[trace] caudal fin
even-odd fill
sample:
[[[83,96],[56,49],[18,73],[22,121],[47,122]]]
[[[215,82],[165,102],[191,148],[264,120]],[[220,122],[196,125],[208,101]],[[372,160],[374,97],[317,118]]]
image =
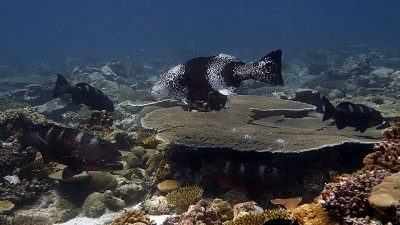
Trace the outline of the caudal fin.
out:
[[[72,88],[72,87],[68,82],[62,75],[58,74],[58,79],[57,79],[55,88],[53,93],[53,97],[59,97],[67,93],[69,93]]]
[[[322,101],[324,106],[324,110],[323,121],[325,121],[331,118],[334,118],[335,114],[335,108],[332,104],[326,97],[322,96]]]
[[[243,81],[243,80],[252,79],[267,83],[276,86],[282,86],[284,85],[281,72],[281,62],[282,50],[276,50],[263,57],[260,61],[250,64],[240,65],[236,70],[236,75],[239,79]]]
[[[281,62],[282,50],[279,49],[274,51],[263,57],[260,61],[255,63],[254,66],[261,70],[261,74],[262,76],[257,79],[257,80],[268,83],[269,84],[277,86],[283,86],[284,84],[282,77],[281,70]]]

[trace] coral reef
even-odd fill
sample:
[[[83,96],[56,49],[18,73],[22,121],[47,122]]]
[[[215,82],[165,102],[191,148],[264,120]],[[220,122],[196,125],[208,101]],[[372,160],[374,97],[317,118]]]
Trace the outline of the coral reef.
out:
[[[249,109],[266,112],[270,111],[269,116],[285,115],[289,111],[294,111],[303,109],[307,109],[312,106],[298,102],[265,97],[243,96],[229,96],[230,104],[229,108],[220,110],[211,114],[196,112],[189,112],[177,107],[153,111],[145,116],[141,121],[143,127],[149,129],[159,131],[156,137],[160,140],[194,148],[218,148],[222,149],[227,148],[242,151],[256,150],[260,152],[299,152],[320,149],[326,146],[336,146],[345,143],[371,143],[375,141],[365,137],[360,137],[354,136],[354,133],[347,135],[337,135],[336,130],[328,131],[314,131],[323,127],[322,123],[316,124],[303,124],[304,120],[287,120],[295,124],[286,125],[275,121],[267,123],[253,124],[248,124],[251,113]],[[381,138],[380,132],[371,132],[372,137]],[[285,144],[281,144],[276,140],[284,140]],[[273,105],[273,110],[266,110],[272,107]]]
[[[0,200],[9,200],[15,204],[19,204],[23,203],[25,204],[32,200],[36,198],[42,193],[48,190],[52,187],[52,183],[47,180],[38,180],[35,178],[31,180],[23,179],[17,183],[10,183],[6,181],[4,182],[0,182],[0,189],[2,190],[0,194]]]
[[[100,111],[96,111],[92,113],[90,118],[88,122],[88,126],[96,129],[106,129],[112,126],[113,122],[113,119],[109,112],[105,111],[107,110],[104,110]]]
[[[15,206],[11,201],[7,200],[1,200],[0,203],[0,214],[4,214],[6,212],[13,210]]]
[[[390,127],[384,130],[383,134],[384,134],[386,140],[385,140],[374,145],[374,152],[369,154],[365,157],[363,161],[365,166],[364,169],[367,170],[376,170],[383,169],[393,173],[400,172],[400,123],[395,123]]]
[[[377,170],[382,169],[386,170],[390,172],[400,172],[400,140],[386,140],[388,141],[383,141],[374,145],[374,152],[369,154],[364,158],[363,162],[365,166],[364,170]]]
[[[296,220],[294,219],[292,214],[288,211],[284,210],[268,210],[262,213],[244,213],[237,216],[234,220],[223,223],[223,225],[246,225],[250,224],[255,225],[266,225],[270,224],[293,225],[298,224]]]
[[[375,215],[383,221],[389,221],[395,224],[400,224],[400,182],[399,184],[400,178],[400,172],[395,174],[385,177],[382,182],[374,187],[368,200],[369,203],[375,211]]]
[[[173,213],[174,205],[169,204],[164,196],[152,196],[151,198],[146,200],[140,205],[141,209],[147,212],[152,215],[164,215]]]
[[[108,190],[105,193],[104,191],[102,202],[106,205],[108,209],[112,211],[116,211],[120,210],[125,207],[125,201],[121,199],[114,196],[113,195],[112,191]]]
[[[102,193],[108,190],[114,190],[118,185],[118,181],[115,176],[114,176],[107,172],[97,171],[90,171],[88,173],[91,185],[95,191]]]
[[[321,207],[321,204],[317,203],[313,203],[309,204],[305,204],[298,207],[293,211],[293,216],[303,225],[339,225],[339,222],[335,220]]]
[[[188,224],[186,225],[195,224],[199,224],[214,225],[221,224],[221,221],[217,213],[210,205],[207,201],[203,200],[199,200],[195,205],[191,205],[186,212],[182,213],[179,219],[178,225],[179,224]]]
[[[33,125],[46,124],[50,122],[46,118],[39,114],[35,112],[30,108],[25,108],[21,109],[10,109],[0,112],[0,138],[1,142],[0,149],[0,175],[4,176],[12,172],[16,168],[31,163],[35,159],[36,153],[35,149],[23,147],[23,134],[27,127]]]
[[[104,214],[105,210],[106,210],[106,206],[102,201],[103,198],[103,194],[96,192],[94,192],[85,199],[85,201],[82,206],[83,210],[85,216],[93,218],[98,217],[99,217]]]
[[[234,220],[223,223],[223,225],[246,225],[250,224],[255,225],[262,225],[265,223],[266,219],[266,217],[264,213],[251,213],[247,214],[243,214],[235,218]]]
[[[217,214],[221,221],[222,222],[229,221],[233,219],[234,217],[234,213],[232,208],[229,204],[229,203],[221,199],[215,199],[211,202],[211,206]]]
[[[195,202],[199,201],[203,194],[203,189],[199,187],[195,186],[185,186],[187,187],[182,187],[175,190],[167,194],[166,197],[167,202],[176,206],[179,210],[184,211],[192,204],[196,203]]]
[[[136,225],[151,225],[150,216],[143,211],[139,210],[131,210],[127,211],[117,218],[110,224],[113,225],[131,225],[129,224]]]
[[[385,129],[383,133],[386,139],[391,140],[396,139],[400,139],[400,122],[395,122],[397,123],[392,124],[392,126],[386,129]]]
[[[259,206],[258,206],[256,202],[252,201],[248,201],[248,202],[239,203],[233,206],[234,217],[236,217],[240,214],[245,213],[262,213],[264,210]]]
[[[381,170],[377,171],[366,172],[359,174],[355,177],[342,177],[341,183],[333,183],[327,184],[321,194],[322,198],[322,205],[325,210],[331,215],[339,219],[343,218],[347,216],[354,217],[362,217],[366,216],[370,214],[370,210],[368,202],[368,197],[370,196],[372,188],[380,183],[387,174],[387,172]]]

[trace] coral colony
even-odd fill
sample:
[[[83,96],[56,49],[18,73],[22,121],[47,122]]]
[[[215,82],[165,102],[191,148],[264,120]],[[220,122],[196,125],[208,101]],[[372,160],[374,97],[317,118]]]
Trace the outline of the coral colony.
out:
[[[400,66],[397,53],[369,50],[363,54],[354,49],[335,52],[323,50],[293,53],[274,51],[264,57],[254,57],[252,62],[246,63],[226,54],[198,58],[190,56],[179,62],[162,58],[143,62],[115,61],[99,61],[95,63],[82,59],[66,58],[65,70],[55,67],[45,80],[33,80],[0,82],[0,224],[69,224],[148,225],[152,224],[183,225],[203,224],[208,225],[339,225],[400,224],[400,197],[398,180],[400,175],[400,123],[395,122],[399,117]],[[56,70],[63,71],[63,76],[57,76]]]

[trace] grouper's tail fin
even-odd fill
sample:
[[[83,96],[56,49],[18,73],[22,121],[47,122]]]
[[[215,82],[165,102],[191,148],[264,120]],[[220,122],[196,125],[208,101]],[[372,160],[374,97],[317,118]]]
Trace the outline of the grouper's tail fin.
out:
[[[65,94],[70,92],[72,88],[72,87],[68,82],[62,75],[58,74],[58,78],[57,79],[55,88],[53,93],[53,97],[57,98]]]
[[[281,70],[281,62],[282,50],[279,49],[271,52],[265,56],[261,58],[261,60],[253,64],[261,72],[261,76],[257,76],[256,80],[262,81],[275,86],[283,86],[284,84],[282,77]]]
[[[331,118],[334,118],[335,116],[335,108],[332,104],[326,97],[322,96],[322,100],[324,108],[324,109],[323,121],[325,121]]]

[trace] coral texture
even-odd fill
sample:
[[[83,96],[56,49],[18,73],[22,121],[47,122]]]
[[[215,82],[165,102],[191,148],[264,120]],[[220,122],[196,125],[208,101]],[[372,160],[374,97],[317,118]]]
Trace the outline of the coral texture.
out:
[[[275,224],[289,225],[293,224],[297,224],[293,217],[292,213],[286,210],[268,210],[262,213],[244,213],[239,215],[238,217],[234,218],[234,220],[223,223],[223,225],[247,225],[251,224],[254,225]]]
[[[355,177],[343,177],[340,183],[333,183],[327,184],[323,191],[321,195],[323,200],[322,205],[325,210],[330,214],[340,219],[347,216],[354,217],[362,217],[368,215],[370,209],[368,203],[368,198],[370,195],[372,188],[382,182],[387,173],[381,170],[379,171],[365,172],[360,174]]]
[[[308,121],[296,120],[291,120],[293,124],[287,125],[279,123],[267,122],[261,125],[247,122],[254,120],[250,117],[255,114],[254,111],[268,113],[263,117],[280,116],[288,114],[288,112],[304,110],[314,106],[307,105],[299,102],[256,96],[229,96],[230,104],[229,108],[208,114],[199,112],[192,112],[186,111],[178,107],[156,110],[146,115],[141,121],[143,127],[147,129],[159,131],[157,135],[157,139],[193,148],[218,148],[223,149],[227,148],[240,151],[281,152],[299,152],[322,148],[328,146],[336,146],[345,143],[370,143],[376,141],[365,137],[354,136],[354,133],[343,135],[337,135],[336,130],[330,131],[326,129],[322,129],[322,122],[314,126],[309,123],[304,127],[304,123]],[[381,138],[380,132],[367,131],[371,133],[372,137]]]
[[[386,140],[383,141],[374,145],[374,152],[367,155],[364,159],[365,170],[371,170],[384,169],[390,172],[395,173],[400,171],[400,123],[395,123],[390,127],[384,130],[383,134],[384,134]]]
[[[389,221],[395,224],[400,224],[400,172],[395,174],[385,177],[382,182],[374,187],[368,200],[370,204],[373,208],[376,216],[384,221]]]
[[[192,204],[193,204],[198,201],[202,197],[203,193],[203,189],[199,187],[195,186],[189,187],[190,186],[186,187],[182,187],[175,190],[167,194],[166,197],[167,202],[174,205],[179,209],[183,211],[184,211]]]
[[[130,210],[128,211],[127,211],[117,218],[110,224],[113,225],[151,225],[150,216],[143,211],[139,210]]]
[[[305,204],[300,206],[295,209],[293,213],[295,218],[303,225],[337,225],[340,223],[339,222],[335,220],[325,211],[323,209],[319,203],[313,203],[309,204]]]

